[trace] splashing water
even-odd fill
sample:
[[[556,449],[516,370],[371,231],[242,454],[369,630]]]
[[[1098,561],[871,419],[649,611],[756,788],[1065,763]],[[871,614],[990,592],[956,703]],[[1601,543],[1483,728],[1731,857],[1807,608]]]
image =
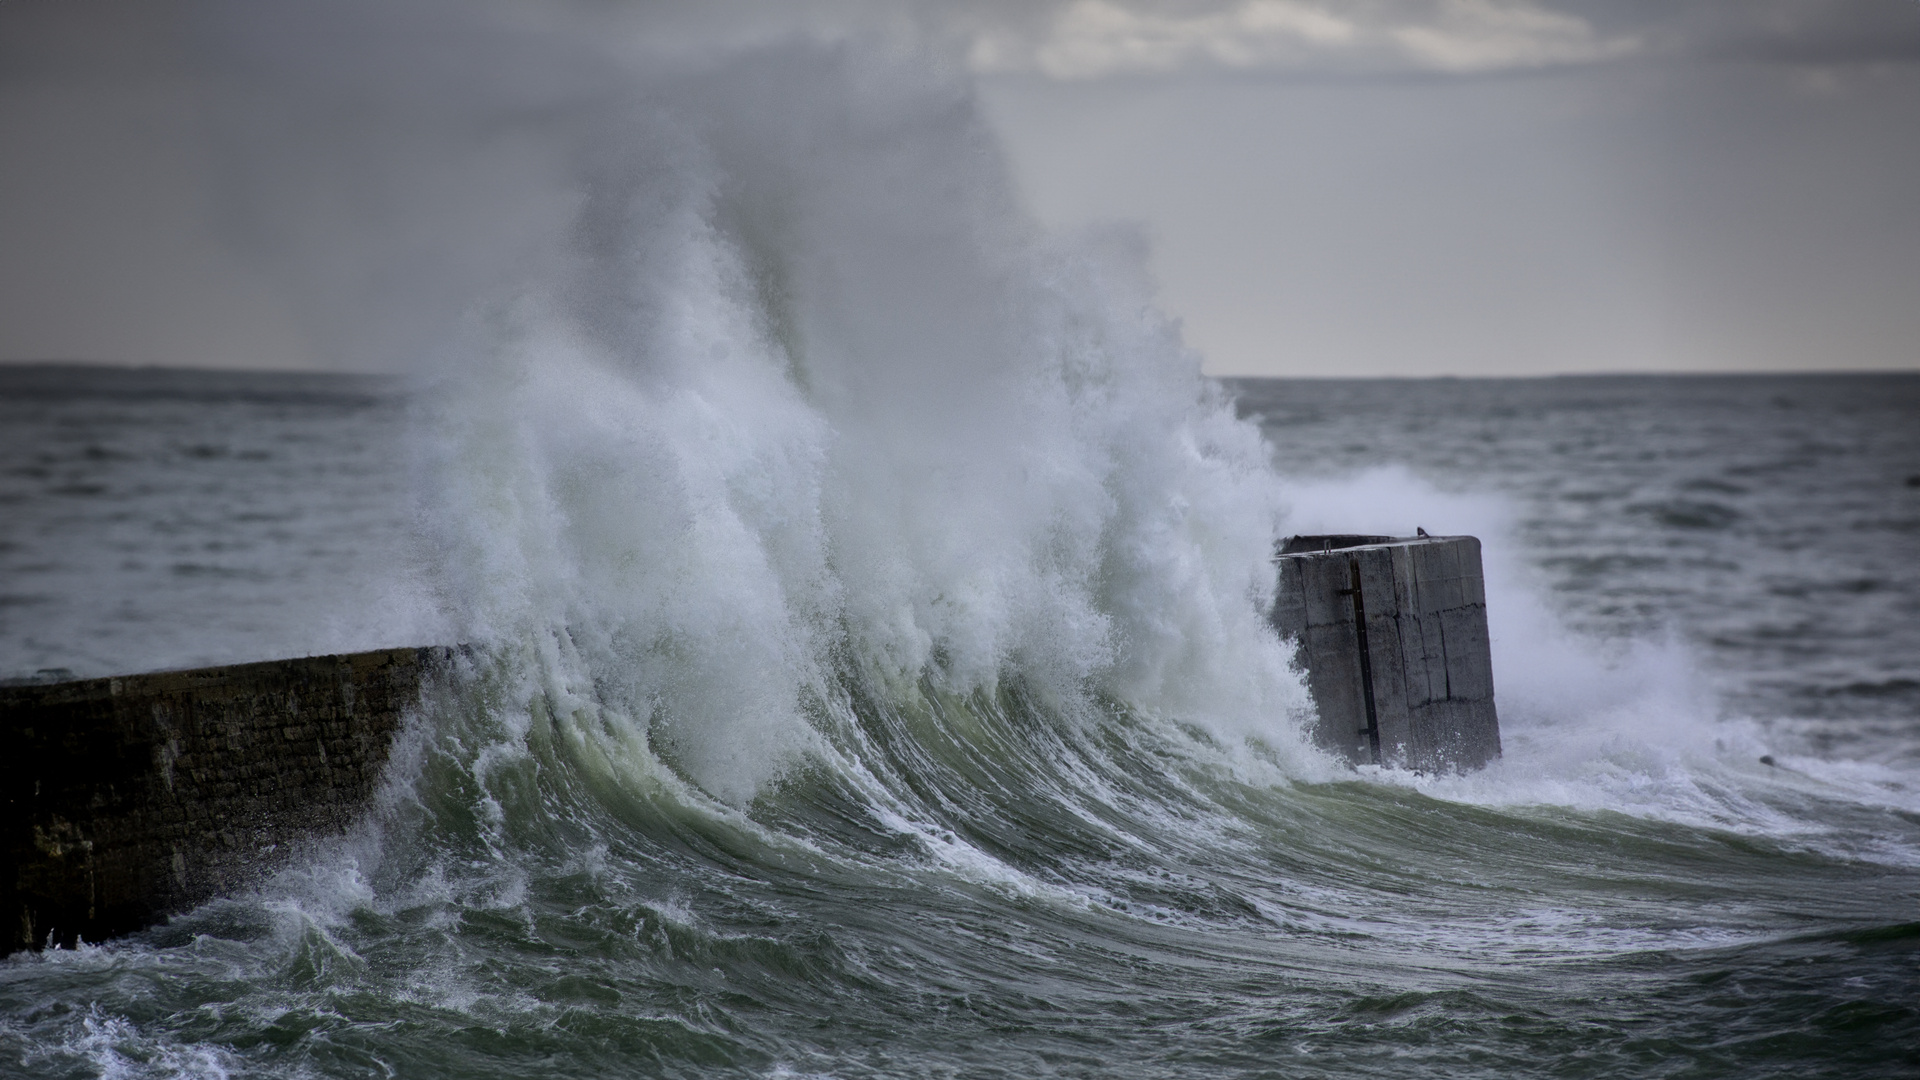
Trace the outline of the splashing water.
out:
[[[589,171],[568,270],[590,266],[594,285],[536,278],[486,324],[498,333],[479,358],[449,361],[428,407],[440,541],[467,635],[528,645],[557,684],[579,686],[649,736],[689,779],[724,800],[742,804],[798,755],[822,750],[807,709],[828,707],[837,681],[855,675],[891,687],[927,676],[948,693],[969,694],[1016,674],[1063,703],[1101,694],[1300,754],[1290,715],[1304,700],[1281,645],[1263,623],[1280,497],[1256,429],[1239,421],[1144,299],[1105,286],[1099,254],[1046,241],[1013,208],[993,145],[964,101],[899,69],[865,70],[841,50],[751,55],[648,88],[661,113],[622,135],[657,154]]]
[[[0,965],[0,1064],[24,1075],[261,1076],[1530,1075],[1897,1075],[1920,1035],[1912,901],[1920,827],[1910,772],[1781,755],[1794,771],[1756,764],[1769,729],[1724,717],[1690,644],[1646,636],[1605,644],[1567,627],[1539,581],[1512,500],[1446,491],[1402,468],[1316,483],[1212,382],[1151,303],[1138,241],[1123,230],[1049,237],[1023,216],[963,79],[887,43],[795,41],[664,57],[429,6],[465,38],[422,75],[408,13],[228,9],[210,49],[253,94],[223,120],[248,222],[345,351],[408,359],[419,540],[392,576],[437,609],[409,621],[482,646],[415,717],[375,809],[357,831],[257,887],[129,940]],[[1289,531],[1411,528],[1485,536],[1506,760],[1471,777],[1336,768],[1300,738],[1310,704],[1270,628],[1273,538]],[[350,213],[311,195],[313,186],[360,197]]]

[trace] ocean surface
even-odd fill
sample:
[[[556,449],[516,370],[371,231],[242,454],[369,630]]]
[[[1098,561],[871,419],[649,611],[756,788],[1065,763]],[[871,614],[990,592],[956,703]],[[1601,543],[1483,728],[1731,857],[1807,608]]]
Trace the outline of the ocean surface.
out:
[[[28,1077],[1908,1077],[1920,1075],[1920,375],[1601,377],[1518,380],[1181,382],[1161,360],[957,377],[937,360],[903,375],[811,352],[760,377],[740,341],[696,340],[690,369],[643,369],[541,343],[501,374],[460,380],[0,366],[0,678],[59,668],[78,676],[459,639],[484,646],[452,686],[421,704],[378,803],[355,833],[239,894],[127,939],[0,961],[0,1075]],[[1466,777],[1344,769],[1300,739],[1306,704],[1281,643],[1260,632],[1265,544],[1290,532],[1415,530],[1484,539],[1504,759]],[[843,324],[774,336],[873,349]]]

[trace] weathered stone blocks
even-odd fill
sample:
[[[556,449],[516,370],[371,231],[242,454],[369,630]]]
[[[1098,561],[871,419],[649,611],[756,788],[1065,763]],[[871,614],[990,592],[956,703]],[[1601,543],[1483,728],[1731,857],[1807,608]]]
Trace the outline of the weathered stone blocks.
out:
[[[1321,745],[1357,764],[1376,763],[1428,771],[1475,769],[1500,755],[1479,541],[1471,536],[1401,538],[1345,535],[1290,538],[1279,553],[1279,588],[1271,622],[1283,636],[1295,639],[1319,717],[1316,736]]]
[[[140,928],[256,880],[301,838],[345,830],[375,788],[404,715],[418,703],[424,682],[449,656],[449,650],[411,648],[49,684],[0,687],[0,932],[0,951],[101,939]]]

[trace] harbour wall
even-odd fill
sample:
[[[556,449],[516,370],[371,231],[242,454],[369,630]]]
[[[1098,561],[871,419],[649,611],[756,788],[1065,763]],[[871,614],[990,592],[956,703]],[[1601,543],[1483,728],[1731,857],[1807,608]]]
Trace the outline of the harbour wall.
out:
[[[344,831],[364,809],[386,765],[395,736],[434,673],[445,668],[451,649],[404,648],[379,651],[46,684],[0,686],[0,927],[0,952],[96,941],[142,928],[259,879],[304,838]]]
[[[345,831],[363,811],[381,779],[398,731],[435,676],[448,670],[454,649],[405,648],[218,667],[0,688],[0,952],[98,941],[137,930],[262,879],[307,839]],[[1300,660],[1319,713],[1317,735],[1323,744],[1352,761],[1430,770],[1475,769],[1500,755],[1477,539],[1340,536],[1294,538],[1280,553],[1275,628],[1300,643]]]

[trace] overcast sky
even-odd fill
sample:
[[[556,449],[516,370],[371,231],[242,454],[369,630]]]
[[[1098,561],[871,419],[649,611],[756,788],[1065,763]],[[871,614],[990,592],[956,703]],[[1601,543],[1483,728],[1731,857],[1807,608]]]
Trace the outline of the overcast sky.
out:
[[[654,43],[740,41],[791,32],[888,34],[935,42],[971,74],[1033,212],[1050,226],[1135,221],[1150,239],[1163,300],[1215,374],[1546,374],[1573,370],[1920,369],[1920,0],[1709,0],[1697,3],[1547,0],[1080,0],[979,3],[755,5],[645,5],[625,24]],[[304,328],[299,303],[219,222],[236,180],[209,150],[226,118],[209,115],[203,42],[219,35],[223,4],[122,6],[27,0],[0,11],[0,360],[73,359],[200,366],[328,367],[346,363]],[[518,17],[534,21],[562,8],[522,6]]]

